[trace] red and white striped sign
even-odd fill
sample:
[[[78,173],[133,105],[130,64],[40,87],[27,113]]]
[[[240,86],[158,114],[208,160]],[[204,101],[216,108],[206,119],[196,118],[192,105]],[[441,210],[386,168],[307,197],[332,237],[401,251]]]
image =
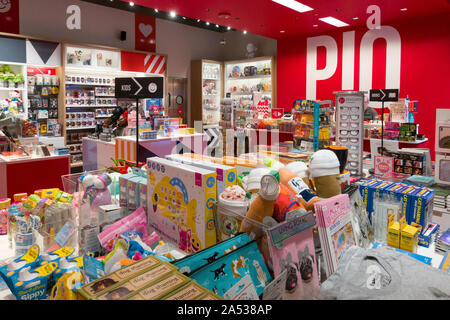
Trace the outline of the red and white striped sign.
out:
[[[135,52],[121,51],[121,71],[141,72],[151,74],[159,74],[163,75],[166,69],[166,57],[161,55],[140,53]]]

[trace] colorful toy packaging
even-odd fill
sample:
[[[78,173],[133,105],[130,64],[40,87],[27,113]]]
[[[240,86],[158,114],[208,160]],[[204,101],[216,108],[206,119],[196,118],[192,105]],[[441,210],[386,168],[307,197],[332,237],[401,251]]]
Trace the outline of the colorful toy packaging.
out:
[[[236,184],[237,176],[236,168],[232,167],[207,161],[199,160],[193,160],[188,158],[181,155],[176,154],[174,155],[167,155],[166,159],[179,162],[197,167],[214,171],[216,171],[217,175],[217,195],[221,194],[227,187]]]
[[[216,185],[217,172],[192,166],[156,157],[147,159],[148,173],[148,197],[149,205],[148,220],[150,225],[162,238],[178,245],[179,249],[188,252],[195,252],[208,247],[216,243],[216,233],[213,209],[217,198]]]

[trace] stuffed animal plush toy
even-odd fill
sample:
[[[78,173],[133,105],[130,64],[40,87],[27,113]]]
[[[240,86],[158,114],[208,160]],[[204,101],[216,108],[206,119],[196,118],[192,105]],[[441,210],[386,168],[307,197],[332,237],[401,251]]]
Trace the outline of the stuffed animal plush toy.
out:
[[[329,198],[341,194],[341,186],[339,174],[340,174],[340,163],[335,153],[330,150],[323,149],[316,152],[311,156],[309,167],[310,172],[314,182],[316,193],[320,198]]]
[[[278,171],[280,176],[280,182],[291,190],[297,197],[299,202],[306,210],[310,211],[314,211],[314,203],[315,203],[321,200],[310,190],[310,181],[308,177],[307,171],[307,167],[302,163],[290,164],[288,167],[298,173],[294,173],[293,171],[289,170],[287,166],[283,165],[282,163],[271,158],[267,158],[263,160],[265,164]]]
[[[252,234],[258,236],[262,231],[260,227],[251,222],[254,221],[261,223],[265,223],[266,218],[269,218],[273,222],[274,204],[278,197],[280,192],[279,183],[279,174],[275,171],[271,171],[270,174],[263,175],[261,179],[261,187],[258,195],[251,203],[249,209],[246,214],[246,219],[241,223],[240,232],[245,232],[250,235]]]

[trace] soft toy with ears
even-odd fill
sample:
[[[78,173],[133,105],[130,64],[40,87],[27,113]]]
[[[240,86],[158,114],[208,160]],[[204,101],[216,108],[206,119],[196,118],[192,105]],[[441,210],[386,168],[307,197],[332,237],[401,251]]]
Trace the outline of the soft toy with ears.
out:
[[[309,167],[310,172],[314,182],[316,193],[320,198],[329,198],[341,194],[340,171],[340,163],[335,153],[330,150],[324,149],[316,152],[311,156]]]

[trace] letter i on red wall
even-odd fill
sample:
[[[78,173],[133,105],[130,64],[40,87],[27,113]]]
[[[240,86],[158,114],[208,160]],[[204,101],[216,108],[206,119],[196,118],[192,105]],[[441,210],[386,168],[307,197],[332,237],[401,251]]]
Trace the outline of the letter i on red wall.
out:
[[[20,33],[19,12],[19,0],[0,0],[0,32],[13,33],[18,34]]]
[[[135,14],[135,49],[141,51],[152,52],[156,52],[156,25],[154,17],[146,16],[138,14]]]

